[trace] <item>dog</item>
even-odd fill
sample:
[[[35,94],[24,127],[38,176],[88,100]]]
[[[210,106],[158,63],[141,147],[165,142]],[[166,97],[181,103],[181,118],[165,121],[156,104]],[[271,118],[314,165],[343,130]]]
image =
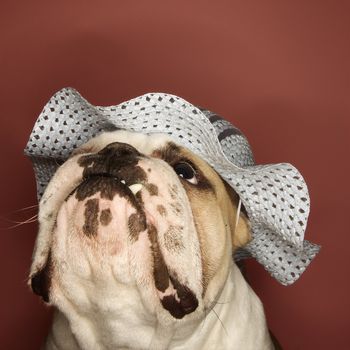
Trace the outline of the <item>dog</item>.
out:
[[[263,350],[279,348],[270,335],[266,322],[262,304],[245,280],[231,255],[251,240],[249,219],[243,210],[239,210],[239,198],[230,186],[202,159],[164,134],[143,134],[121,130],[102,133],[77,149],[58,169],[46,189],[39,206],[39,231],[34,252],[30,278],[32,290],[55,308],[53,325],[44,345],[45,349],[93,350],[116,349],[216,349]]]

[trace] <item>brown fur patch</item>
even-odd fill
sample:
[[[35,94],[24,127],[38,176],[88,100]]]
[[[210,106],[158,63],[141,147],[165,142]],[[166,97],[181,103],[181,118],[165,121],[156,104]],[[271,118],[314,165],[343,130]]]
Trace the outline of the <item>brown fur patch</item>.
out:
[[[137,241],[139,237],[140,232],[144,231],[146,228],[146,218],[144,214],[140,212],[135,213],[131,214],[128,220],[129,234],[129,236],[133,242]]]
[[[90,237],[93,236],[97,235],[98,228],[99,200],[95,198],[96,199],[89,199],[85,204],[85,210],[84,212],[85,222],[83,226],[83,230],[84,234]]]
[[[172,142],[168,142],[166,146],[165,146],[160,149],[154,151],[150,156],[160,158],[170,164],[173,161],[179,158],[181,150],[181,147]]]
[[[192,291],[186,286],[180,283],[175,276],[170,276],[170,279],[176,292],[176,295],[172,295],[166,296],[160,300],[164,308],[169,311],[172,316],[178,319],[182,319],[185,315],[190,313],[194,311],[198,306],[198,301],[196,297]]]
[[[117,194],[122,197],[129,198],[130,194],[126,187],[117,180],[111,177],[101,176],[93,176],[86,179],[79,185],[75,191],[75,196],[80,202],[90,197],[99,192],[100,192],[101,198],[111,200],[113,200],[114,196]]]
[[[179,282],[176,277],[170,275],[162,254],[160,250],[157,235],[157,230],[153,225],[149,225],[148,229],[148,233],[151,243],[151,247],[154,260],[154,269],[153,271],[156,288],[161,292],[165,292],[170,285],[170,280],[176,292],[176,296],[174,295],[165,296],[160,300],[164,308],[174,317],[178,319],[182,318],[187,314],[195,310],[198,306],[198,300],[190,289]]]
[[[103,226],[107,226],[111,221],[112,220],[112,216],[111,212],[109,208],[102,210],[100,216],[100,221]]]
[[[196,220],[196,211],[194,208],[193,212],[194,218],[194,222],[200,244],[201,255],[202,271],[202,277],[203,295],[204,297],[209,282],[213,275],[211,272],[212,268],[211,267],[210,261],[208,261],[207,252],[208,247],[207,249],[208,244],[205,235],[205,228],[200,224],[199,220]]]
[[[155,184],[149,183],[150,184],[145,184],[145,186],[151,196],[157,196],[158,194],[158,188]]]
[[[160,250],[157,237],[157,231],[154,225],[149,225],[148,230],[148,235],[151,242],[151,249],[153,254],[154,264],[153,271],[155,283],[156,288],[163,293],[169,286],[169,276],[167,268],[164,261],[163,256]]]
[[[166,216],[167,214],[166,208],[162,205],[157,205],[157,210],[160,214],[162,216]]]

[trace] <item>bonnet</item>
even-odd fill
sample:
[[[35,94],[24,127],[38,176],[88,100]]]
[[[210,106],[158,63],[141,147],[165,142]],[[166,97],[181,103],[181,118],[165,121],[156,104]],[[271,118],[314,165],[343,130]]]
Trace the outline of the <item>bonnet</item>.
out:
[[[149,93],[114,106],[104,107],[92,105],[75,90],[71,88],[64,88],[52,96],[37,119],[24,152],[32,161],[36,178],[38,199],[40,199],[49,181],[57,169],[70,155],[73,150],[103,131],[122,129],[149,134],[154,133],[166,133],[178,143],[187,148],[207,161],[236,192],[245,208],[251,223],[252,239],[250,243],[235,253],[234,260],[251,257],[255,258],[274,278],[284,285],[289,285],[297,280],[318,252],[320,247],[304,239],[310,204],[307,187],[303,178],[296,168],[287,163],[264,165],[256,165],[248,142],[244,135],[230,123],[216,114],[204,109],[198,108],[179,97],[163,93]]]

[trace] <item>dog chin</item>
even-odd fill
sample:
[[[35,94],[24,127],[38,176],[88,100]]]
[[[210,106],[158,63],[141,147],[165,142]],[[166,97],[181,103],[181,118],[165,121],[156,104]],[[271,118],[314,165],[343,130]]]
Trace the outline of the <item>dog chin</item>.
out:
[[[51,289],[50,301],[62,310],[67,309],[66,313],[71,313],[69,303],[82,312],[90,313],[108,311],[108,317],[114,315],[119,317],[125,313],[125,308],[130,308],[124,318],[128,320],[130,309],[137,315],[147,314],[156,315],[158,320],[167,322],[171,319],[180,319],[196,310],[200,313],[199,298],[182,280],[176,269],[167,264],[160,248],[159,233],[162,229],[158,217],[162,215],[161,210],[154,211],[155,207],[149,199],[144,205],[142,198],[142,190],[139,186],[129,185],[113,177],[105,176],[95,176],[83,180],[66,199],[59,210],[53,235],[54,239],[51,251],[54,266],[51,266]],[[90,193],[93,188],[100,188],[95,194]]]

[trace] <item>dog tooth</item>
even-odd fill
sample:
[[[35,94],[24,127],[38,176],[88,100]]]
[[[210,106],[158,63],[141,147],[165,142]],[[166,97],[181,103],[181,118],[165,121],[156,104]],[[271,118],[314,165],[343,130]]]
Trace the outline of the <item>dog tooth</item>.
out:
[[[135,196],[142,188],[142,184],[136,183],[137,184],[130,185],[129,188],[133,193]]]
[[[126,181],[124,180],[119,181],[124,184],[126,184]]]

